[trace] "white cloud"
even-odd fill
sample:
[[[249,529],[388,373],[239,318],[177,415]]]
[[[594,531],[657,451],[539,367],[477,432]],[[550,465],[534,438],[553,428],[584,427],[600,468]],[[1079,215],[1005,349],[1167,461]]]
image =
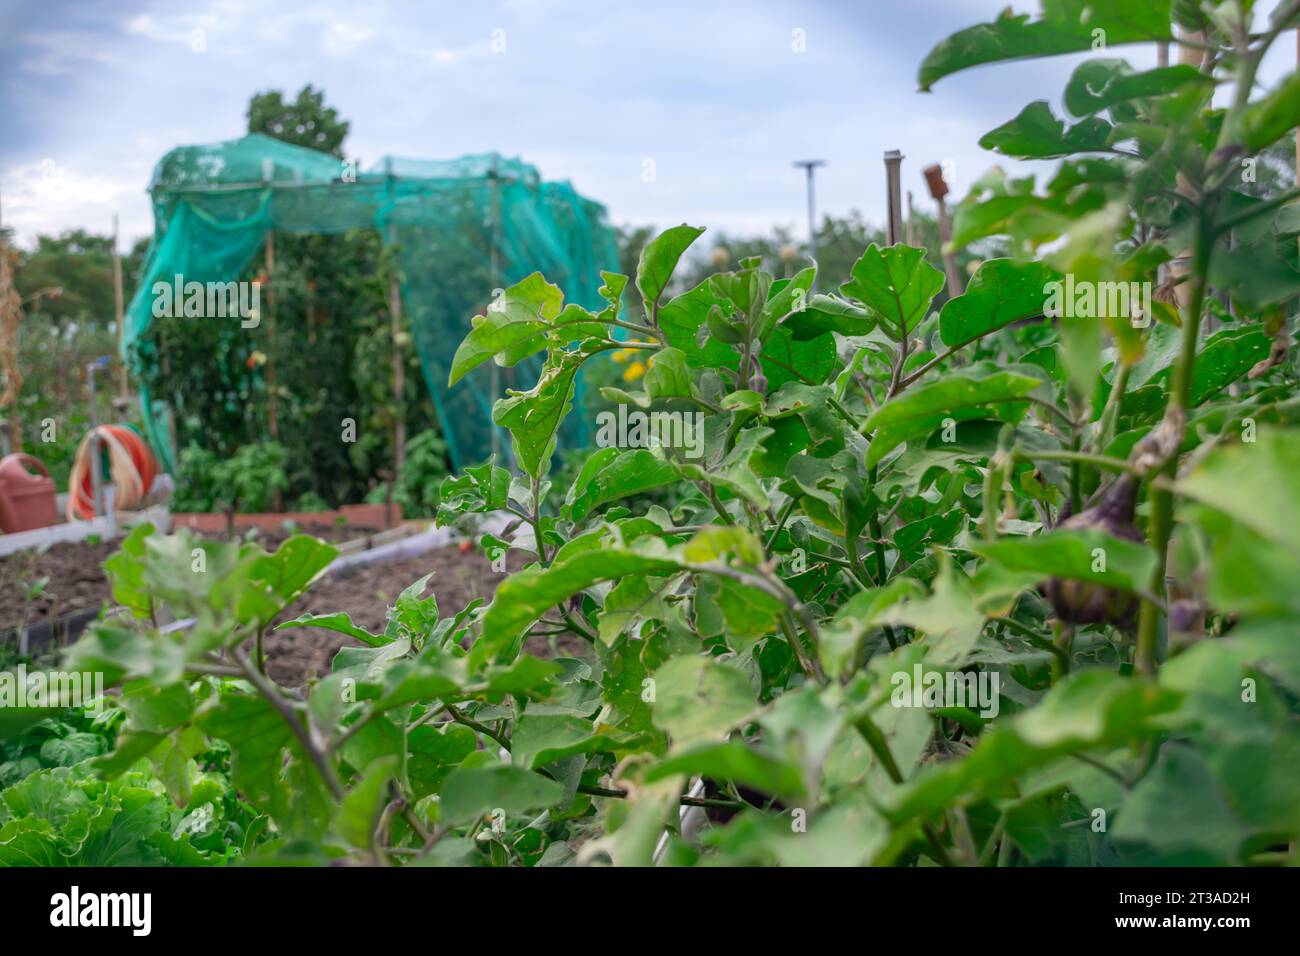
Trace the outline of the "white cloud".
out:
[[[20,241],[29,245],[38,233],[55,233],[80,226],[107,233],[114,213],[121,211],[123,232],[127,236],[147,234],[152,230],[147,199],[142,193],[139,182],[130,177],[113,176],[83,165],[66,165],[49,156],[14,166],[0,172],[0,187],[3,191],[3,213],[5,225],[14,229]]]
[[[30,49],[21,58],[21,68],[28,73],[50,77],[74,73],[89,63],[112,65],[120,61],[108,48],[103,36],[90,31],[58,30],[28,34],[23,37],[23,44]]]

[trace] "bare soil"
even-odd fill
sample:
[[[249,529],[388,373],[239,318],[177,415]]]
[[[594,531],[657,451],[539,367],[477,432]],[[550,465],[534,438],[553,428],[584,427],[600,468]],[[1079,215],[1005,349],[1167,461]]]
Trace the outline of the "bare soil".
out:
[[[427,574],[433,573],[426,592],[435,595],[442,616],[454,615],[478,597],[490,602],[505,573],[494,571],[489,560],[478,547],[463,553],[455,544],[414,557],[354,569],[321,580],[281,616],[284,621],[305,613],[322,614],[346,611],[355,624],[377,634],[385,630],[387,610],[403,589]],[[111,591],[101,563],[121,546],[116,541],[90,544],[84,542],[56,544],[44,552],[26,552],[0,558],[0,633],[111,603]],[[299,686],[330,671],[334,656],[341,647],[360,643],[347,636],[316,628],[297,628],[267,633],[265,643],[270,675],[284,686]],[[548,657],[556,653],[580,657],[589,652],[583,640],[563,634],[554,646],[546,639],[532,638],[526,649],[534,655]],[[375,530],[319,526],[297,529],[332,541],[349,540]],[[271,551],[291,534],[289,530],[277,528],[261,533],[257,540]],[[525,562],[513,553],[507,565],[513,573]],[[44,586],[32,594],[32,586],[45,578]]]
[[[504,575],[493,570],[487,557],[477,547],[463,554],[456,546],[448,546],[418,556],[358,568],[317,582],[310,591],[286,611],[281,620],[296,618],[304,613],[322,614],[347,611],[355,624],[374,633],[384,633],[387,610],[402,591],[426,574],[433,574],[425,593],[435,595],[441,616],[456,614],[477,597],[489,602]],[[266,641],[269,674],[285,686],[299,686],[311,677],[328,674],[334,656],[342,646],[362,646],[354,638],[317,628],[296,628],[268,633]]]
[[[95,610],[112,600],[109,582],[102,566],[104,560],[121,548],[119,539],[114,541],[57,543],[44,551],[31,550],[0,557],[0,634],[83,610]],[[295,533],[308,533],[334,543],[379,533],[379,529],[351,526],[314,525],[297,528],[254,529],[257,541],[272,551]]]

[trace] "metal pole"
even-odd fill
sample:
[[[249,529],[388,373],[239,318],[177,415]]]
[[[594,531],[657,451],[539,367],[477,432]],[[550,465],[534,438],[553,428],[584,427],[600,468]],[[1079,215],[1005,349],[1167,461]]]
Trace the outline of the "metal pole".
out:
[[[901,162],[904,155],[898,150],[889,150],[884,153],[884,160],[887,178],[887,243],[892,246],[903,241],[901,182]]]
[[[815,209],[815,190],[814,183],[815,169],[826,164],[826,160],[805,160],[792,163],[797,168],[803,168],[806,173],[807,210],[809,233],[809,255],[813,262],[817,262],[817,243]],[[816,280],[812,288],[816,289]]]

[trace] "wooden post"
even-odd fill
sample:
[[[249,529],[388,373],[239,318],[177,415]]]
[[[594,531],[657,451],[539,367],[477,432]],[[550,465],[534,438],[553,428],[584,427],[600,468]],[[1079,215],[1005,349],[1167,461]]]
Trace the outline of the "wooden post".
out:
[[[273,280],[274,262],[274,248],[273,231],[268,229],[265,239],[265,271],[267,279],[266,297],[267,301],[267,310],[266,369],[265,374],[268,393],[268,432],[272,440],[279,440],[276,368],[274,355],[276,311],[274,301],[274,284]]]
[[[397,269],[395,226],[390,218],[389,229],[389,252],[390,256],[389,283],[390,330],[392,342],[394,425],[394,476],[400,475],[405,462],[406,427],[404,404],[405,382],[403,353],[400,342],[402,314],[402,301]]]
[[[909,189],[906,194],[907,204],[906,241],[907,245],[915,247],[917,245],[915,231],[915,214],[913,198],[913,192]]]
[[[6,378],[3,390],[0,394],[0,411],[7,420],[9,440],[8,451],[16,453],[22,451],[22,432],[18,399],[22,381],[21,371],[18,365],[18,347],[19,325],[23,317],[22,300],[13,286],[8,244],[0,237],[0,370]]]
[[[943,175],[942,167],[938,164],[932,164],[923,170],[928,189],[937,204],[939,240],[946,273],[948,297],[956,297],[962,293],[962,284],[954,254],[948,247],[951,240],[951,228],[945,201],[945,197],[949,190]]]
[[[315,308],[316,281],[313,277],[308,283],[306,309],[306,317],[308,333],[308,344],[314,346],[317,340]]]
[[[124,301],[119,236],[119,216],[115,213],[113,217],[113,274],[116,332],[118,351],[117,361],[118,367],[118,389],[119,397],[124,400],[128,397],[128,375],[125,357],[121,354],[124,337]]]
[[[1167,263],[1168,275],[1173,279],[1186,275],[1190,268],[1191,253],[1189,249],[1185,249]],[[1202,68],[1205,54],[1197,47],[1179,44],[1179,58],[1180,64]],[[1175,300],[1180,309],[1186,306],[1189,300],[1190,291],[1185,281],[1174,287]],[[1180,194],[1191,195],[1194,191],[1183,175],[1179,172],[1175,188]],[[1201,41],[1202,33],[1189,31],[1180,31],[1181,36],[1192,41]]]

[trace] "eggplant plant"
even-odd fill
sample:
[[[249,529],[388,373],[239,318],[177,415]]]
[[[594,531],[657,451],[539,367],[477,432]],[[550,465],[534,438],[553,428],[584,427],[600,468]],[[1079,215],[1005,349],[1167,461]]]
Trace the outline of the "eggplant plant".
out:
[[[1261,25],[1246,0],[1219,3],[1045,0],[1039,18],[1009,14],[940,42],[921,65],[921,86],[993,61],[1099,50],[1066,85],[1063,116],[1039,101],[984,138],[983,146],[1016,158],[1062,160],[1045,183],[990,173],[954,211],[954,244],[1007,236],[1014,255],[982,262],[963,293],[932,309],[945,278],[919,248],[869,246],[839,289],[815,294],[813,268],[776,280],[754,259],[681,290],[672,277],[701,229],[681,224],[648,243],[633,278],[605,272],[602,310],[584,309],[536,273],[509,288],[469,331],[453,360],[452,382],[483,363],[545,358],[536,386],[498,400],[493,421],[510,432],[516,472],[489,461],[441,484],[439,522],[507,512],[512,523],[486,544],[518,551],[527,566],[503,579],[490,603],[440,609],[419,580],[399,596],[380,635],[337,615],[306,615],[278,626],[331,628],[358,640],[309,688],[277,686],[255,651],[268,628],[332,558],[328,545],[297,537],[269,556],[251,546],[136,533],[110,565],[117,599],[134,617],[103,621],[71,651],[68,666],[106,671],[121,684],[125,723],[100,772],[113,777],[151,760],[183,806],[191,756],[219,741],[240,797],[266,818],[249,859],[489,865],[650,864],[996,865],[1293,863],[1300,830],[1300,591],[1300,399],[1296,398],[1297,190],[1251,190],[1252,161],[1300,122],[1300,74],[1258,91],[1258,64],[1279,35],[1300,25],[1300,2],[1285,2]],[[582,364],[611,349],[638,351],[647,372],[605,398],[652,426],[592,451],[567,488],[552,485],[552,458]],[[1199,62],[1139,71],[1110,52],[1123,44],[1173,42],[1175,22]],[[562,635],[582,652],[543,660],[530,650]],[[153,623],[162,604],[195,625],[163,634]],[[686,832],[680,811],[698,806],[709,826]],[[19,838],[0,824],[0,861]]]

